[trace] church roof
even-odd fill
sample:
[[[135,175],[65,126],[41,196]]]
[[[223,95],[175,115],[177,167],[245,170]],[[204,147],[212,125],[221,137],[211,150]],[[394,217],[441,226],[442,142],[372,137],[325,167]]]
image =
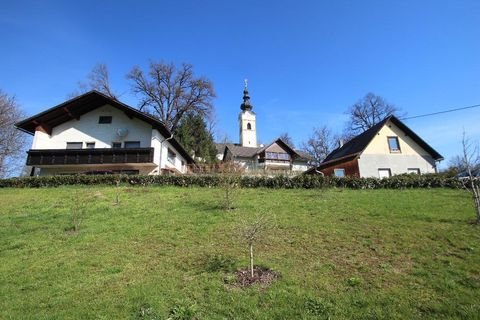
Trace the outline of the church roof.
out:
[[[278,139],[265,146],[261,147],[244,147],[238,144],[228,143],[218,143],[215,145],[217,150],[217,154],[224,154],[227,147],[234,157],[247,158],[252,158],[257,155],[261,153],[275,143],[279,143],[289,151],[293,155],[295,156],[295,159],[300,160],[308,161],[312,159],[310,155],[300,150],[296,150],[292,148],[287,144],[280,139]]]
[[[234,144],[227,144],[225,147],[229,149],[233,156],[238,157],[247,158],[251,158],[255,156],[262,147],[246,147]]]
[[[243,93],[243,102],[241,105],[241,110],[244,111],[248,111],[252,112],[252,109],[253,107],[250,102],[250,98],[248,90],[247,81],[246,79],[245,81],[245,87]]]

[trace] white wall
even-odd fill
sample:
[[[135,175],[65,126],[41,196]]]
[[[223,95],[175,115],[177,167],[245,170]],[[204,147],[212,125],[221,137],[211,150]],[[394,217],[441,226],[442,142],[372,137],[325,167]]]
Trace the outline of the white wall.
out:
[[[175,169],[182,173],[186,173],[187,171],[187,162],[183,156],[174,148],[173,148],[168,140],[162,143],[161,156],[161,168],[164,169],[166,168],[171,169]],[[175,158],[173,164],[172,162],[168,160],[168,149],[169,149],[175,153]]]
[[[361,177],[379,177],[378,169],[384,168],[386,169],[390,169],[392,175],[407,173],[409,168],[418,168],[421,174],[430,173],[435,173],[434,160],[430,157],[424,157],[417,155],[404,155],[400,157],[397,155],[378,155],[368,154],[364,155],[362,154],[358,160],[359,169]]]
[[[140,141],[140,147],[151,147],[152,126],[145,122],[136,118],[130,118],[121,111],[109,105],[105,105],[81,116],[79,120],[74,119],[61,124],[53,128],[51,135],[38,131],[35,132],[32,149],[66,149],[66,142],[83,142],[85,147],[85,142],[95,142],[95,148],[110,148],[112,142],[136,141]],[[112,124],[98,124],[99,116],[112,116]],[[128,135],[121,139],[117,134],[117,129],[128,129]]]
[[[362,153],[358,159],[359,170],[361,177],[379,177],[378,169],[387,168],[391,170],[392,175],[398,174],[407,173],[409,168],[419,168],[421,174],[435,172],[435,162],[428,152],[421,147],[401,130],[389,121],[384,125]],[[388,141],[388,137],[398,137],[400,152],[390,152]]]
[[[300,161],[294,161],[292,165],[292,171],[304,172],[305,171],[309,169],[309,167],[306,162]]]
[[[247,147],[257,147],[256,121],[256,116],[253,112],[247,111],[242,111],[239,116],[240,136],[240,145]],[[249,131],[247,128],[249,123],[251,125],[251,129]]]
[[[114,107],[106,105],[81,116],[79,120],[71,120],[57,126],[52,129],[51,135],[36,130],[32,145],[32,149],[66,149],[66,142],[83,142],[83,148],[86,148],[85,142],[95,142],[95,148],[111,148],[112,142],[122,142],[122,148],[125,141],[140,141],[140,147],[154,147],[154,157],[153,161],[156,166],[150,166],[146,167],[139,165],[130,166],[128,169],[138,169],[143,174],[160,174],[162,169],[168,168],[177,170],[183,173],[187,173],[187,161],[180,154],[163,136],[157,129],[152,129],[152,125],[134,117],[130,118],[121,111]],[[48,168],[42,168],[41,175],[59,173],[69,173],[82,172],[92,170],[92,167],[78,166],[70,166],[72,167]],[[99,116],[112,116],[112,124],[98,124]],[[167,160],[168,151],[169,147],[176,155],[174,163]],[[128,133],[126,137],[122,138],[117,135],[117,129],[127,129]],[[113,167],[113,165],[95,165],[101,169],[107,169],[107,167]]]

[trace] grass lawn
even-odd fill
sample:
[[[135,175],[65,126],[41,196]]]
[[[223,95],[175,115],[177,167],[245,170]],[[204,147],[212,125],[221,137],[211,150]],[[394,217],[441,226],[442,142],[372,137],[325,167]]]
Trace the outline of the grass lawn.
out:
[[[98,186],[37,189],[0,189],[0,319],[190,319],[374,319],[480,319],[480,228],[468,223],[474,216],[471,198],[465,191],[440,189],[428,190],[289,190],[247,189],[238,191],[235,210],[226,212],[221,209],[222,189],[161,187],[109,187]],[[270,215],[276,226],[256,248],[257,264],[272,268],[281,274],[281,278],[264,290],[258,286],[242,289],[225,284],[232,263],[237,269],[248,265],[248,251],[237,235],[242,221],[254,217],[257,212]],[[78,232],[71,231],[74,214],[82,217]]]

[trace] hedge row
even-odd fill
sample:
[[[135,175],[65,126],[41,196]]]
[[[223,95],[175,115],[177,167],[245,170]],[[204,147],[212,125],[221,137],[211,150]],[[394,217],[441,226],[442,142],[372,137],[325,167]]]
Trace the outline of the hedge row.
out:
[[[417,188],[436,188],[440,187],[453,188],[459,188],[463,185],[458,179],[445,177],[440,175],[428,174],[430,175],[398,175],[385,179],[347,177],[343,178],[329,177],[324,177],[317,175],[300,175],[295,177],[279,176],[272,177],[254,176],[229,176],[227,181],[226,176],[216,175],[190,175],[170,176],[164,175],[160,176],[128,175],[72,175],[14,178],[0,180],[0,188],[10,187],[17,188],[24,188],[55,187],[67,185],[116,185],[117,183],[137,185],[153,185],[189,187],[193,186],[202,187],[217,187],[227,182],[246,188],[284,188],[288,189],[297,188],[328,188],[332,187],[358,189],[379,189],[383,188],[394,189]]]

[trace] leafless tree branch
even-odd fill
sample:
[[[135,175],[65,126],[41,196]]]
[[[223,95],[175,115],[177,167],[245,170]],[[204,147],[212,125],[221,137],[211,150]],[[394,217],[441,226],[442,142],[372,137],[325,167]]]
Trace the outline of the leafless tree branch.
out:
[[[478,170],[479,169],[474,167],[480,162],[480,154],[478,144],[473,144],[467,136],[465,132],[463,132],[462,141],[462,153],[463,167],[465,168],[467,176],[466,178],[462,180],[465,188],[472,194],[472,198],[474,203],[474,207],[476,212],[476,223],[480,225],[480,182],[478,177],[474,174],[474,170]]]
[[[17,169],[18,164],[22,162],[20,160],[24,154],[25,137],[23,133],[15,128],[14,124],[22,119],[24,115],[18,104],[13,96],[10,96],[0,90],[0,177],[4,177],[7,176]]]
[[[107,66],[101,63],[95,65],[87,76],[88,84],[80,81],[78,83],[78,90],[75,91],[68,95],[71,99],[72,98],[92,90],[96,90],[110,97],[115,100],[118,100],[118,95],[111,89],[109,74]]]
[[[327,126],[323,126],[318,128],[314,128],[312,133],[308,140],[302,143],[301,149],[313,158],[312,165],[318,165],[334,150],[338,147],[338,137],[332,133],[332,132]]]
[[[140,99],[139,108],[148,113],[163,121],[170,130],[175,131],[182,117],[189,112],[193,112],[208,117],[211,113],[213,109],[213,99],[215,95],[212,82],[206,78],[200,77],[195,77],[193,70],[193,66],[189,64],[183,64],[177,68],[173,63],[153,62],[149,63],[148,77],[145,76],[143,72],[139,67],[135,67],[127,74],[127,78],[131,81],[132,90]]]
[[[368,93],[367,95],[349,108],[345,113],[350,116],[347,126],[347,132],[351,135],[356,135],[367,130],[390,115],[398,115],[399,109],[392,104],[388,103],[385,99],[372,93]]]

